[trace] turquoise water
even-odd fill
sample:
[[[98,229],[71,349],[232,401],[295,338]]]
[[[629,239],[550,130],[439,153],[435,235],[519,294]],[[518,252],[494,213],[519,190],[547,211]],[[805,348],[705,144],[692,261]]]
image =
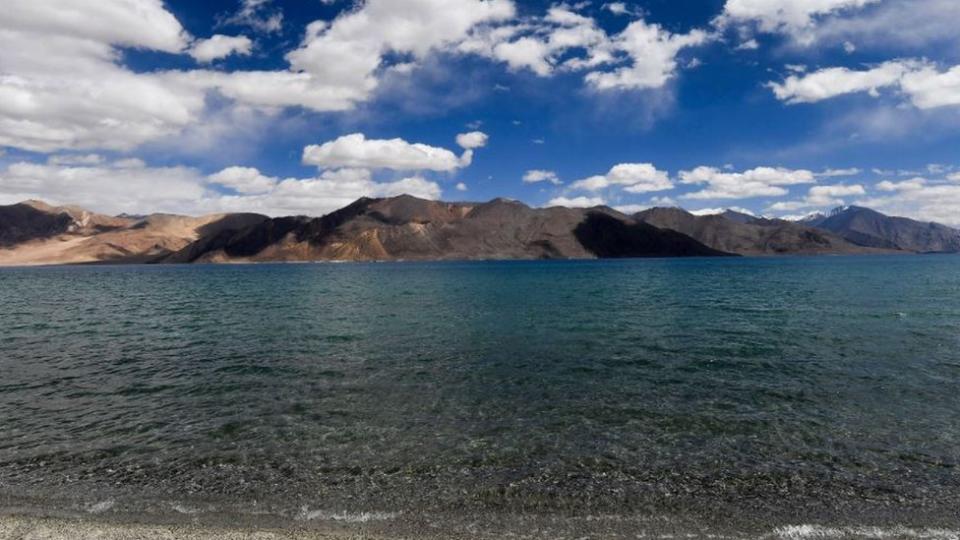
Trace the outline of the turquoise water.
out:
[[[372,527],[380,531],[474,532],[492,537],[537,523],[543,537],[583,534],[611,537],[637,530],[764,531],[801,523],[958,528],[960,501],[960,256],[892,257],[308,265],[79,267],[0,269],[0,504],[9,509],[165,519],[228,519],[316,526]]]

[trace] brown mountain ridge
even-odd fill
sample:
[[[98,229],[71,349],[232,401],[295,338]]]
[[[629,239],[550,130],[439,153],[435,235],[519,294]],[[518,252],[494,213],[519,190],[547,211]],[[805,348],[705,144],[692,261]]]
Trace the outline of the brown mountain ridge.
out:
[[[733,212],[701,217],[677,208],[655,208],[630,216],[605,206],[583,209],[559,207],[533,208],[517,201],[498,199],[483,203],[430,201],[405,195],[381,199],[363,198],[335,212],[315,218],[301,216],[273,218],[256,214],[219,214],[197,217],[156,214],[145,216],[105,216],[74,207],[54,207],[35,201],[0,207],[0,265],[112,263],[216,263],[249,262],[538,259],[579,259],[642,257],[821,255],[905,252],[894,246],[863,245],[841,234],[803,223],[757,218]]]

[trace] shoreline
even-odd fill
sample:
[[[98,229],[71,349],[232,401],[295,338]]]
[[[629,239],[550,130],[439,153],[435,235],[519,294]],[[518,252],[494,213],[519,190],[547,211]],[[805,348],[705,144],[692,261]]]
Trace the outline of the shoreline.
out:
[[[7,539],[52,540],[175,540],[392,540],[405,540],[401,537],[386,538],[365,533],[315,531],[303,529],[283,529],[212,526],[193,524],[159,525],[135,523],[120,523],[88,518],[69,518],[29,517],[17,515],[0,515],[0,538]]]
[[[302,527],[270,527],[189,523],[161,524],[113,521],[99,517],[40,517],[0,514],[0,538],[8,540],[411,540],[428,539],[461,540],[503,538],[503,532],[462,531],[457,533],[438,530],[427,530],[406,534],[362,530],[320,530]],[[610,531],[575,531],[574,538],[709,538],[715,540],[824,540],[894,538],[898,539],[955,540],[960,537],[960,530],[933,526],[929,527],[858,525],[824,525],[811,523],[775,526],[765,531],[714,530],[695,528],[684,531],[668,527],[659,531],[641,527],[634,529],[622,529],[609,536]],[[527,529],[510,531],[510,537],[521,539],[557,538],[556,531],[542,530],[533,523],[527,523]]]

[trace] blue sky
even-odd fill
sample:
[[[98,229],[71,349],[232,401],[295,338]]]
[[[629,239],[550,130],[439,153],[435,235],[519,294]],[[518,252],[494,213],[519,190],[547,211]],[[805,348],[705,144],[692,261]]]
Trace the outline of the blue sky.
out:
[[[71,0],[12,0],[0,29],[0,203],[36,198],[108,212],[210,212],[248,210],[274,214],[323,214],[358,197],[406,193],[447,200],[519,199],[533,206],[606,204],[629,211],[657,205],[704,211],[732,207],[764,215],[796,216],[842,204],[863,204],[896,214],[960,225],[960,37],[952,22],[960,19],[960,4],[952,0],[675,0],[554,2],[510,0],[110,0],[79,6]]]

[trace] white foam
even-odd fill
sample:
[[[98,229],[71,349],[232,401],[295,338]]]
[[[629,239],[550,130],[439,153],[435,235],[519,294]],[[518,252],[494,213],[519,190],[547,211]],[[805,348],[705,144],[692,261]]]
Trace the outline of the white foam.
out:
[[[199,514],[201,510],[178,503],[172,503],[171,508],[176,512],[187,515],[192,515]]]
[[[86,509],[88,513],[95,514],[100,514],[108,511],[113,508],[117,503],[113,500],[107,500],[88,505]]]
[[[901,539],[906,538],[926,540],[960,540],[960,531],[943,529],[898,527],[875,527],[865,526],[843,527],[829,527],[807,524],[782,527],[776,529],[770,538],[789,540],[807,540],[845,538],[884,539]]]
[[[358,513],[342,512],[333,512],[322,510],[318,510],[310,511],[307,507],[303,507],[298,517],[302,521],[320,520],[327,521],[335,521],[347,523],[365,523],[373,521],[387,521],[395,519],[403,513],[401,512],[367,511]]]

